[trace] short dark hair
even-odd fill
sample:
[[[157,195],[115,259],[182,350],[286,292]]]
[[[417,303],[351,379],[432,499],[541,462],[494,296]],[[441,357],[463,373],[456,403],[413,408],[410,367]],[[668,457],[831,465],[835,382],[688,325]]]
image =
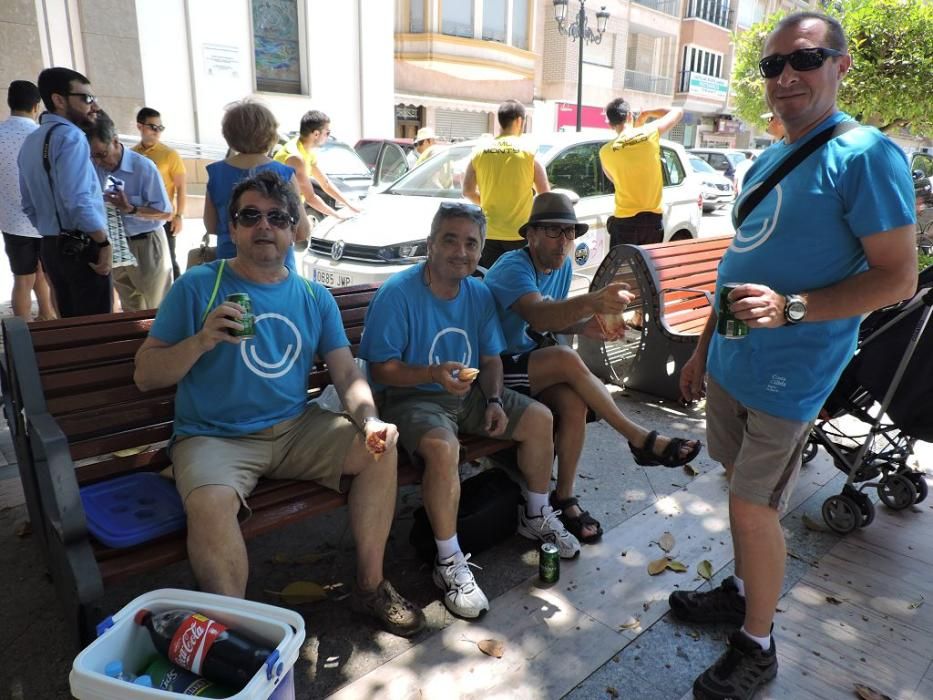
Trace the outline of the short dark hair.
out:
[[[432,220],[428,240],[433,240],[439,231],[443,222],[449,219],[458,218],[467,218],[478,226],[481,240],[485,240],[487,224],[487,219],[482,209],[478,206],[468,202],[461,201],[459,202],[442,202]]]
[[[302,116],[300,124],[300,136],[305,137],[316,131],[323,129],[330,123],[330,118],[323,112],[319,110],[310,110]]]
[[[89,123],[82,127],[89,141],[94,138],[105,144],[110,144],[114,138],[118,136],[115,124],[106,112],[99,110],[95,121]]]
[[[54,113],[55,107],[52,97],[53,94],[67,95],[71,90],[71,82],[76,81],[84,85],[89,85],[90,81],[82,74],[70,69],[62,67],[53,67],[43,70],[38,77],[38,89],[45,108],[49,111]]]
[[[278,140],[278,123],[273,113],[262,104],[245,99],[227,106],[222,122],[222,134],[230,148],[240,153],[253,154],[268,152]]]
[[[145,119],[146,120],[153,117],[161,118],[161,114],[156,110],[152,108],[148,107],[143,107],[137,112],[136,119],[136,123],[145,123]]]
[[[630,113],[632,112],[631,107],[623,98],[616,98],[609,102],[605,109],[607,119],[610,125],[615,126],[625,123]]]
[[[526,117],[526,111],[523,105],[516,100],[505,100],[499,107],[497,115],[498,122],[501,128],[508,128],[516,119]]]
[[[807,20],[816,20],[824,22],[827,28],[826,35],[826,48],[831,48],[846,53],[848,49],[847,39],[842,26],[837,19],[823,13],[812,11],[801,11],[789,15],[780,20],[769,35],[769,39],[781,31],[795,27]]]
[[[252,191],[284,205],[288,213],[294,221],[298,221],[301,214],[301,202],[291,183],[282,178],[277,172],[267,169],[260,172],[237,183],[233,190],[228,209],[228,215],[231,222],[239,209],[239,200],[245,192]]]
[[[32,111],[41,100],[39,91],[36,85],[29,81],[19,80],[14,80],[9,84],[7,99],[7,103],[11,111],[27,112]]]

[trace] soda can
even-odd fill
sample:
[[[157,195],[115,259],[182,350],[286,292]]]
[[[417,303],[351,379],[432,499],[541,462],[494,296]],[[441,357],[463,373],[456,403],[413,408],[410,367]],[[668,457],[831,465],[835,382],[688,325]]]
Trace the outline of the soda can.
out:
[[[560,562],[559,549],[555,544],[549,543],[543,543],[540,548],[539,555],[539,578],[542,583],[550,585],[555,583],[559,580],[560,572]]]
[[[718,309],[717,330],[720,335],[727,339],[741,339],[747,337],[749,330],[748,325],[743,321],[736,318],[730,310],[728,296],[732,290],[741,285],[734,283],[730,283],[721,285],[718,302]]]
[[[243,310],[243,314],[240,320],[241,327],[240,331],[230,330],[231,335],[244,339],[255,338],[255,326],[250,297],[245,293],[233,293],[226,296],[226,301],[235,303],[241,306]]]

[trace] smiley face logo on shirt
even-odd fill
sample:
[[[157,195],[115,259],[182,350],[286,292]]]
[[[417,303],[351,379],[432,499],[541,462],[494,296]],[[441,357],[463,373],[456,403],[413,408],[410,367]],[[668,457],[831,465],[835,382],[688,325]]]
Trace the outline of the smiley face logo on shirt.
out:
[[[435,336],[430,347],[428,355],[428,364],[438,364],[449,361],[460,362],[467,366],[471,366],[472,354],[472,349],[467,332],[460,328],[448,327],[438,332]]]
[[[783,189],[779,182],[770,193],[757,206],[754,211],[760,214],[771,208],[772,212],[761,217],[761,224],[757,231],[750,231],[751,225],[748,221],[752,218],[751,213],[737,230],[729,251],[737,253],[744,253],[755,249],[769,239],[776,227],[783,201]],[[758,183],[744,191],[734,206],[734,211],[739,212],[742,201],[758,188],[763,183]]]
[[[302,339],[299,330],[291,320],[277,313],[263,313],[255,317],[254,323],[257,328],[261,322],[282,322],[290,329],[295,339],[295,343],[287,343],[280,358],[276,360],[266,359],[260,357],[254,340],[245,340],[240,343],[240,352],[245,365],[257,376],[268,379],[275,379],[288,373],[294,365],[300,355],[302,346]],[[264,337],[275,337],[270,334]]]

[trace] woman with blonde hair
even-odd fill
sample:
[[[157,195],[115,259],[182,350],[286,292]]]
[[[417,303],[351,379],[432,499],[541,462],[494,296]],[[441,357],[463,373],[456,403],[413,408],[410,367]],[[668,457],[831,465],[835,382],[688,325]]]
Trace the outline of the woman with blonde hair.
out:
[[[236,254],[236,248],[229,235],[228,207],[233,190],[237,183],[264,170],[272,170],[288,181],[300,196],[300,192],[294,169],[270,158],[268,153],[278,140],[278,124],[272,112],[261,104],[247,99],[228,105],[222,123],[222,132],[230,150],[227,158],[207,166],[208,179],[204,207],[203,219],[207,234],[217,234],[217,258],[233,258]],[[299,221],[296,241],[308,240],[310,226],[306,216],[302,214]],[[296,269],[294,252],[292,248],[284,264],[291,269]]]

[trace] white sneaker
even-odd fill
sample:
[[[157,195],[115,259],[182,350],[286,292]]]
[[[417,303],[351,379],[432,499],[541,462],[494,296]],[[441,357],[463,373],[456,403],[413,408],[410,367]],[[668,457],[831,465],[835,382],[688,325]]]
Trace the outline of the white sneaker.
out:
[[[555,511],[550,505],[544,506],[541,510],[542,515],[537,517],[527,516],[525,505],[519,505],[519,519],[518,532],[523,536],[530,539],[553,543],[559,548],[559,557],[566,559],[574,558],[580,551],[581,547],[576,537],[566,529],[558,517],[562,511]]]
[[[465,554],[458,552],[448,559],[436,561],[433,574],[434,583],[440,588],[445,591],[444,602],[446,606],[452,613],[465,618],[476,618],[489,609],[488,599],[476,583],[470,567],[481,568],[477,565],[469,562],[470,554]]]

